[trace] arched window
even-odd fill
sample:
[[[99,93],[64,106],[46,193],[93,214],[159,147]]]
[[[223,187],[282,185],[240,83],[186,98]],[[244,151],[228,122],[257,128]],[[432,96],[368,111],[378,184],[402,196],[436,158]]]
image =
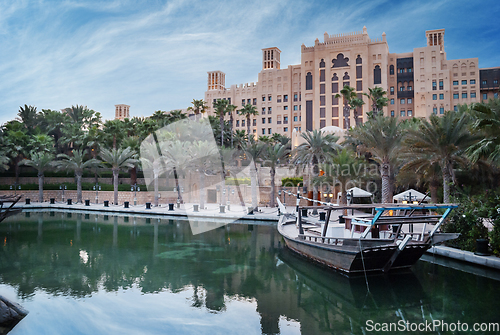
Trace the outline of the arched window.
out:
[[[381,84],[381,69],[379,65],[376,65],[373,71],[374,71],[374,84]]]
[[[321,68],[325,68],[325,63],[324,59],[321,59],[319,66]]]
[[[360,55],[357,55],[356,62],[356,64],[362,64],[362,59]]]
[[[389,71],[390,69],[390,75],[394,75],[394,65],[390,65]]]
[[[308,72],[306,75],[306,90],[312,90],[313,84],[313,77],[311,72]]]
[[[345,56],[341,53],[340,52],[337,56],[337,58],[332,60],[333,65],[332,68],[341,67],[345,67],[350,65],[348,63],[349,59],[350,58],[344,57]]]
[[[339,77],[338,79],[337,73],[334,73],[332,77],[332,81],[338,81]]]

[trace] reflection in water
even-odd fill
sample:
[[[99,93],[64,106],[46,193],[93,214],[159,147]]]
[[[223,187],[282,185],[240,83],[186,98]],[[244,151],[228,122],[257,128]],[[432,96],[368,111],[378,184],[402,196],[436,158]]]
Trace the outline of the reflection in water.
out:
[[[275,226],[234,224],[193,236],[187,221],[152,218],[89,215],[56,213],[40,213],[29,218],[22,216],[13,217],[0,225],[0,238],[4,242],[0,254],[0,283],[14,289],[25,308],[38,310],[47,305],[63,314],[56,317],[59,322],[64,322],[67,332],[72,332],[88,309],[98,311],[97,315],[106,315],[105,319],[94,318],[112,329],[123,325],[139,310],[144,310],[137,322],[143,333],[164,333],[167,328],[178,333],[224,333],[234,328],[243,333],[279,334],[299,331],[303,334],[364,334],[367,319],[376,322],[396,322],[403,320],[422,322],[438,319],[450,322],[498,322],[499,296],[498,282],[430,264],[419,262],[412,272],[368,278],[368,286],[364,277],[349,278],[314,265],[283,248]],[[43,323],[50,324],[52,320],[37,320],[37,313],[30,313],[11,333]],[[106,328],[97,328],[80,333],[107,333]],[[111,316],[106,306],[113,305]],[[73,301],[75,305],[67,308],[68,301]],[[118,311],[123,311],[126,316],[120,316]],[[161,313],[153,319],[153,313]]]

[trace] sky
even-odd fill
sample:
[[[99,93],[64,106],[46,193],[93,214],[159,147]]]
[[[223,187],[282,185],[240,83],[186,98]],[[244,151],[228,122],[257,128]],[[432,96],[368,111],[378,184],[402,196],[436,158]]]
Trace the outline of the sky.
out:
[[[157,110],[169,111],[189,107],[193,99],[203,99],[207,83],[207,71],[220,70],[226,73],[226,85],[256,82],[261,66],[261,48],[278,47],[281,51],[281,68],[300,63],[300,48],[302,44],[313,47],[316,37],[323,41],[323,33],[335,34],[362,30],[365,25],[371,38],[379,38],[386,32],[390,52],[412,52],[413,48],[426,46],[425,30],[445,28],[445,50],[449,59],[478,57],[480,68],[500,66],[500,1],[485,0],[480,2],[456,0],[391,1],[283,0],[260,1],[218,0],[172,0],[164,1],[118,0],[112,1],[90,0],[32,1],[0,0],[0,124],[16,118],[20,106],[33,105],[40,111],[44,109],[60,110],[75,105],[84,105],[102,114],[104,119],[114,119],[114,104],[130,104],[130,116],[148,116]]]

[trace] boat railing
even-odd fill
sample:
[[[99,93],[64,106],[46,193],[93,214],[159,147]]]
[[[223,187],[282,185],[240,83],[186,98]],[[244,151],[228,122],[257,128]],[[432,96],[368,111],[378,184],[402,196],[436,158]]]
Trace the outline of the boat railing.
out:
[[[302,240],[312,242],[329,244],[330,245],[337,245],[342,246],[343,244],[344,238],[332,237],[325,237],[310,235],[303,234],[299,234],[298,237]]]

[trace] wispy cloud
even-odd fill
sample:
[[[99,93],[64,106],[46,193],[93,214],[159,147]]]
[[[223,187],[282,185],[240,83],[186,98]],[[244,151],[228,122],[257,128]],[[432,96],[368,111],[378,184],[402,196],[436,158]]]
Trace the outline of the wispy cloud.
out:
[[[448,1],[398,2],[379,0],[369,2],[311,1],[300,0],[256,1],[197,1],[193,0],[151,1],[118,0],[105,2],[97,1],[28,1],[0,2],[0,124],[13,119],[20,105],[29,104],[42,108],[60,109],[76,104],[83,104],[102,112],[106,118],[112,118],[115,103],[131,104],[131,113],[135,115],[149,115],[159,109],[166,110],[187,107],[193,98],[202,98],[205,90],[207,71],[220,69],[226,72],[228,84],[255,81],[261,65],[260,49],[277,45],[282,51],[282,66],[300,63],[300,44],[312,45],[317,37],[321,39],[325,30],[330,34],[360,30],[365,24],[371,37],[380,37],[381,32],[386,31],[391,52],[406,52],[425,44],[424,33],[425,29],[446,28],[446,46],[449,58],[480,57],[480,66],[495,66],[500,48],[496,42],[499,30],[496,20],[500,7],[497,2],[487,1],[480,6],[473,6],[465,2]],[[467,8],[465,13],[456,8]]]

